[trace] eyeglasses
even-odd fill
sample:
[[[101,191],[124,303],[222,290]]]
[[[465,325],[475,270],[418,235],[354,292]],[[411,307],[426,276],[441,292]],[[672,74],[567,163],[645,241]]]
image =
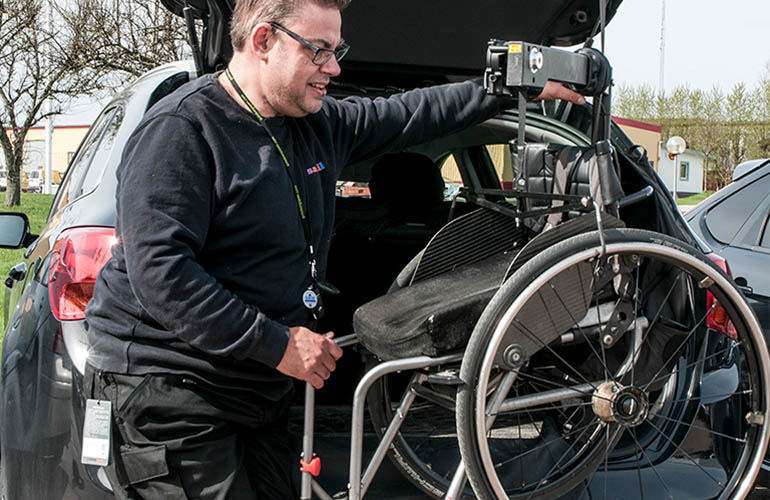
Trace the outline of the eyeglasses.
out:
[[[312,62],[320,67],[330,60],[333,55],[337,61],[342,60],[349,50],[350,46],[344,42],[336,48],[332,50],[319,47],[308,41],[299,35],[279,24],[275,22],[270,22],[271,27],[282,31],[305,47],[313,52]]]

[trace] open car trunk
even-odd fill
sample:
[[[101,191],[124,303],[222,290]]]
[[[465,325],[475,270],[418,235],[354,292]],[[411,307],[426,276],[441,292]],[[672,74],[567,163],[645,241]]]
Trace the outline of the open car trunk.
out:
[[[389,71],[435,77],[439,75],[465,77],[482,75],[485,65],[485,49],[488,39],[517,40],[546,45],[570,46],[584,42],[599,32],[601,20],[600,0],[555,0],[547,2],[520,0],[496,0],[474,5],[464,0],[394,0],[385,2],[377,0],[354,0],[343,13],[342,35],[352,47],[342,64],[343,70],[340,80],[347,81],[361,73]],[[203,72],[211,72],[223,68],[232,54],[228,27],[236,0],[161,0],[165,7],[182,17],[185,5],[189,3],[191,16],[202,21],[203,29],[200,39]],[[605,23],[612,18],[622,0],[606,0]]]

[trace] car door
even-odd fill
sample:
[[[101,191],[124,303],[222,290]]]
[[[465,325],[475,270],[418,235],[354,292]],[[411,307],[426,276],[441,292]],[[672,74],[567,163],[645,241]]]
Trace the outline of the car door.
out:
[[[753,180],[753,181],[712,208],[706,216],[706,223],[713,236],[726,246],[717,251],[727,260],[736,283],[743,288],[749,302],[756,312],[766,334],[770,331],[770,229],[767,222],[770,217],[770,172]]]

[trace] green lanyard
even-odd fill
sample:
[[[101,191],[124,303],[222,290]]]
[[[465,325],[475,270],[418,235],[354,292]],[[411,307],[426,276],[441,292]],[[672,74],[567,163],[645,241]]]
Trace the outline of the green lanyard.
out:
[[[316,282],[317,276],[316,261],[312,241],[312,233],[308,218],[305,213],[301,195],[291,166],[284,152],[264,119],[253,104],[240,87],[234,78],[229,68],[225,70],[226,76],[247,107],[251,110],[270,137],[285,165],[290,179],[291,179],[298,208],[309,253],[311,274],[312,280]]]

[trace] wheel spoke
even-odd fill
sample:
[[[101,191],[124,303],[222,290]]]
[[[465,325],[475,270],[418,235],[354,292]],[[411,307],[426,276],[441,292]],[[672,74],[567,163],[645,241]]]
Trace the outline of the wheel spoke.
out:
[[[607,488],[608,466],[608,460],[610,451],[609,448],[609,426],[606,426],[605,446],[604,459],[604,496],[603,498],[607,499]]]
[[[735,436],[731,436],[714,430],[709,428],[704,427],[694,424],[684,422],[682,419],[673,419],[669,417],[662,415],[658,415],[658,417],[668,421],[683,425],[691,429],[694,429],[706,431],[716,436],[718,436],[743,444],[747,443],[746,439],[743,439]]]
[[[713,398],[721,400],[727,399],[735,396],[748,395],[753,394],[753,390],[747,389],[749,390],[737,391],[731,393],[727,393],[714,395],[709,395],[709,398]],[[680,403],[690,401],[699,401],[704,398],[700,396],[691,397],[680,399],[672,400],[669,402],[673,404]]]
[[[686,345],[688,341],[706,319],[708,315],[717,305],[716,301],[712,306],[700,320],[695,325],[688,333],[683,341],[680,345],[675,351],[661,366],[652,377],[652,380],[655,380],[660,375],[662,371],[671,361],[677,357],[682,348]],[[649,382],[641,388],[645,391],[648,389],[652,382]]]
[[[560,459],[565,457],[575,446],[578,443],[579,439],[576,439],[573,443],[564,453]],[[551,475],[556,467],[556,463],[545,477],[547,480]],[[609,439],[609,425],[604,425],[605,429],[607,430],[607,434],[605,439]],[[586,446],[589,446],[593,438],[589,436],[589,443],[586,443]],[[598,421],[597,424],[602,425]],[[608,448],[608,442],[606,447]]]
[[[675,500],[667,484],[659,473],[654,465],[649,458],[646,452],[639,442],[636,435],[636,431],[635,427],[630,435],[631,435],[635,445],[655,474],[658,478],[661,484],[668,494],[670,499],[671,500]],[[643,498],[640,500],[644,500],[643,489],[641,475],[641,468],[639,465],[637,469],[640,485],[640,493]],[[636,459],[638,464],[640,460],[637,453]]]
[[[513,320],[521,327],[523,332],[532,340],[539,344],[552,354],[560,361],[571,371],[586,383],[592,385],[583,375],[560,355],[550,346],[544,343],[537,335],[532,332],[516,318]],[[593,385],[594,390],[597,387]]]
[[[639,318],[638,307],[641,300],[639,287],[640,279],[641,258],[637,255],[636,264],[636,268],[635,286],[633,298],[634,306],[634,318]],[[654,322],[651,322],[643,336],[641,341],[638,347],[634,349],[634,354],[633,359],[637,359],[636,357],[644,344]],[[634,362],[631,368],[631,384],[635,384],[635,369],[636,363]]]
[[[731,349],[728,347],[721,350],[717,351],[705,357],[688,364],[681,368],[684,370],[691,368],[704,363],[708,360],[713,359],[720,357],[729,351]],[[656,383],[662,381],[666,379],[671,375],[667,373],[668,374],[657,376],[660,370],[659,370],[655,377],[647,383],[647,387]],[[739,342],[734,345],[738,346],[743,343]]]
[[[579,324],[580,321],[574,317],[570,309],[562,299],[561,296],[551,282],[548,282],[548,285],[561,304],[562,308],[566,311],[575,326],[583,338],[588,338],[583,331]],[[601,341],[602,335],[599,335],[602,353],[601,356],[597,353],[591,342],[589,340],[587,343],[596,357],[600,360],[605,371],[605,378],[612,378],[613,382],[614,379],[606,363],[605,349],[604,345]],[[592,275],[591,288],[592,296],[596,298],[597,302],[595,306],[598,312],[598,298],[594,288],[595,284],[595,280]],[[617,308],[619,301],[616,302],[610,317],[612,317]]]
[[[573,436],[579,433],[579,434],[575,439],[576,442],[582,438],[587,431],[595,426],[598,422],[594,422],[574,429],[563,434],[558,437],[555,437],[531,449],[529,449],[513,457],[511,457],[495,465],[495,468],[499,468],[509,463],[524,457],[556,442]]]
[[[547,483],[541,480],[536,488],[530,494],[528,498],[530,498],[537,492]],[[577,438],[564,453],[561,458],[564,458],[574,447],[578,442]],[[547,479],[551,476],[557,466],[555,464],[544,477],[543,479]],[[604,424],[604,426],[607,430],[607,435],[606,433],[605,439],[610,440],[609,425]],[[609,447],[609,441],[607,441],[605,445],[605,453],[608,453]],[[589,438],[589,443],[586,443],[586,446],[589,446],[592,439],[593,438]],[[618,429],[617,433],[618,432],[622,432],[622,429]]]
[[[635,359],[647,340],[658,320],[661,316],[665,306],[668,302],[668,300],[678,284],[682,275],[680,272],[668,290],[657,311],[650,322],[648,327],[637,350],[635,350],[634,355]],[[635,383],[635,375],[632,370],[632,375],[631,384]],[[665,282],[661,279],[658,284],[654,285],[657,286]],[[648,296],[652,295],[648,291]],[[653,286],[653,291],[656,289]],[[634,368],[636,363],[633,364]]]
[[[647,423],[656,430],[658,434],[677,449],[683,456],[687,457],[690,461],[694,465],[698,468],[705,474],[716,484],[722,488],[726,487],[720,481],[715,478],[706,470],[693,458],[678,444],[676,443],[669,437],[658,427],[655,424],[648,420]]]

